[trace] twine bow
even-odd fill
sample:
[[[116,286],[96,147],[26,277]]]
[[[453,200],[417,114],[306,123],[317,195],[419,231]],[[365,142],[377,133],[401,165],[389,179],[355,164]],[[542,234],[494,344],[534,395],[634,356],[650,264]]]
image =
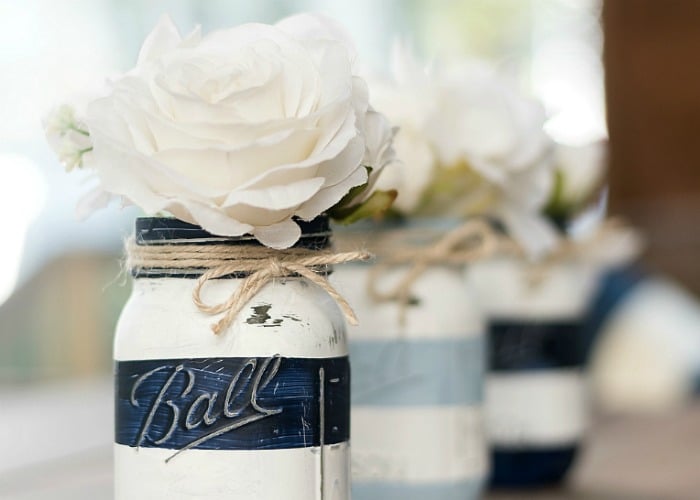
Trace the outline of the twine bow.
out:
[[[366,251],[344,252],[340,253],[296,248],[281,251],[259,246],[245,245],[191,245],[187,244],[137,245],[132,238],[127,242],[128,258],[127,265],[133,269],[153,268],[160,269],[206,269],[197,280],[192,293],[193,302],[201,312],[212,315],[224,314],[211,328],[215,335],[225,330],[250,300],[257,295],[266,284],[277,278],[300,276],[310,281],[328,293],[339,306],[349,323],[355,326],[358,322],[356,315],[347,301],[330,283],[323,274],[331,265],[357,261],[367,261],[373,257]],[[211,280],[238,273],[248,273],[226,301],[216,304],[208,304],[201,297],[203,287]]]
[[[485,220],[473,219],[449,232],[433,244],[421,247],[401,247],[385,256],[370,270],[367,283],[367,292],[371,298],[378,302],[396,302],[400,305],[399,316],[399,324],[405,324],[406,310],[411,300],[413,286],[429,267],[435,265],[461,265],[482,259],[510,247],[509,240],[498,234]],[[398,282],[387,291],[380,291],[377,287],[378,277],[392,268],[406,265],[410,266]]]

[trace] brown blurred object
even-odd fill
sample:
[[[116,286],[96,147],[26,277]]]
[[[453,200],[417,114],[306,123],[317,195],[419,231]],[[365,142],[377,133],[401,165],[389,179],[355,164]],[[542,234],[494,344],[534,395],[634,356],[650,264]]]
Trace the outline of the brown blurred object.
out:
[[[66,255],[53,260],[12,295],[0,308],[0,332],[2,343],[0,351],[0,386],[20,382],[34,382],[74,377],[84,377],[110,373],[112,335],[118,315],[129,293],[126,276],[120,274],[119,260],[114,256],[88,253]]]
[[[649,246],[645,261],[654,270],[668,273],[696,292],[700,291],[700,2],[696,0],[638,0],[632,1],[604,0],[603,21],[605,41],[604,55],[611,162],[610,177],[612,213],[624,215],[647,233]]]

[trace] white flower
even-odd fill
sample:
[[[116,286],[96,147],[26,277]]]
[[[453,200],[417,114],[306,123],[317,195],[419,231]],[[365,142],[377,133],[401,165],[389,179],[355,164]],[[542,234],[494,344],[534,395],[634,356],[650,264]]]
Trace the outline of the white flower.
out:
[[[394,209],[403,214],[409,214],[414,212],[421,202],[426,190],[432,181],[436,160],[431,145],[419,131],[407,124],[403,124],[399,129],[394,139],[393,144],[398,160],[387,165],[374,186],[378,189],[397,189],[398,195],[393,205]]]
[[[398,196],[392,207],[399,212],[405,214],[413,213],[419,206],[425,192],[433,178],[436,160],[431,144],[426,133],[426,122],[434,108],[434,89],[426,69],[418,63],[413,54],[405,44],[395,43],[392,52],[390,78],[373,77],[370,81],[372,92],[372,102],[398,129],[393,142],[393,147],[399,160],[388,165],[377,182],[376,189],[397,189]]]
[[[87,163],[90,163],[90,154],[92,150],[92,144],[87,127],[82,119],[76,116],[76,111],[72,106],[64,104],[54,109],[44,120],[44,125],[47,141],[56,154],[60,162],[67,171],[82,167]]]
[[[471,61],[464,61],[439,67],[427,67],[418,63],[406,48],[399,45],[394,49],[391,80],[372,81],[373,104],[400,128],[393,143],[401,162],[387,167],[377,187],[397,187],[400,193],[393,207],[405,215],[445,215],[466,217],[481,214],[496,217],[504,223],[512,236],[521,243],[532,256],[541,255],[556,243],[556,233],[540,212],[550,193],[553,177],[551,165],[552,142],[543,130],[545,115],[540,104],[521,95],[504,82],[490,67]]]
[[[392,127],[388,119],[382,114],[370,108],[366,114],[362,127],[362,132],[365,139],[365,152],[363,158],[362,164],[370,168],[371,170],[366,188],[363,192],[363,200],[370,196],[374,188],[384,169],[396,161],[396,154],[393,144],[396,129]]]
[[[560,173],[562,182],[560,200],[563,204],[569,207],[576,207],[585,202],[601,184],[605,174],[607,159],[607,146],[605,141],[596,141],[587,144],[576,146],[557,144],[554,159],[555,168]]]
[[[196,223],[214,234],[235,236],[250,232],[264,244],[277,248],[290,247],[300,237],[300,229],[291,217],[310,219],[332,207],[352,189],[367,182],[367,171],[363,165],[367,149],[363,132],[374,133],[367,124],[368,94],[365,82],[353,72],[356,56],[348,37],[333,23],[319,16],[299,15],[282,21],[276,25],[249,24],[201,36],[198,28],[183,39],[169,19],[164,17],[144,42],[135,68],[112,82],[111,94],[89,104],[86,119],[94,146],[95,167],[103,188],[132,202],[150,213],[166,211],[183,220]]]
[[[495,73],[492,69],[477,63],[467,63],[447,68],[438,80],[440,88],[438,106],[430,122],[429,131],[442,165],[449,166],[466,163],[497,191],[497,198],[490,212],[502,220],[513,237],[523,245],[531,256],[540,256],[556,244],[556,235],[550,223],[539,213],[547,200],[553,184],[552,157],[553,144],[543,129],[545,114],[541,104],[518,93]]]

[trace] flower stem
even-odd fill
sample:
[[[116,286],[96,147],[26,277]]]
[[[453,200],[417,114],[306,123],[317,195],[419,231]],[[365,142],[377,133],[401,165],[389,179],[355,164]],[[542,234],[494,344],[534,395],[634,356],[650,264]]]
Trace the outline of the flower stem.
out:
[[[88,131],[78,128],[75,124],[71,123],[69,124],[68,124],[66,128],[70,130],[72,130],[78,133],[87,137],[91,136],[90,135]]]

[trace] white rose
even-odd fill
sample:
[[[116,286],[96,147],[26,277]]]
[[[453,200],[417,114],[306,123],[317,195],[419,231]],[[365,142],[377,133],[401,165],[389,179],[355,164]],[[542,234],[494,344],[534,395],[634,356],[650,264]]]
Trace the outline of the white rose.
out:
[[[235,236],[250,232],[266,246],[287,248],[296,242],[301,232],[292,217],[311,219],[333,206],[354,187],[367,182],[367,171],[362,164],[367,150],[362,130],[369,105],[365,81],[353,74],[355,54],[348,37],[323,17],[300,15],[274,25],[250,24],[201,36],[198,29],[182,39],[170,20],[164,17],[143,44],[136,67],[113,82],[111,94],[90,104],[86,118],[94,147],[95,167],[103,188],[126,199],[150,213],[166,211],[183,220],[195,223],[215,234]]]
[[[423,198],[426,189],[430,184],[436,164],[436,159],[430,144],[421,133],[406,123],[398,131],[394,139],[393,144],[397,156],[400,160],[389,164],[384,170],[376,183],[376,189],[397,189],[398,195],[393,205],[394,209],[403,214],[413,213],[419,206]]]
[[[401,43],[395,43],[392,52],[390,77],[371,76],[372,102],[375,107],[387,116],[389,120],[398,129],[393,141],[393,147],[399,161],[388,164],[376,184],[376,189],[394,189],[398,191],[398,195],[392,207],[402,214],[411,214],[418,208],[425,192],[433,178],[436,160],[431,143],[427,136],[425,123],[435,106],[433,83],[429,77],[427,69],[420,64],[406,45]]]
[[[365,153],[363,159],[363,165],[371,167],[371,172],[369,178],[367,187],[363,193],[363,198],[365,199],[370,196],[377,182],[383,175],[384,169],[396,162],[396,154],[394,146],[394,138],[396,131],[391,125],[388,119],[382,114],[370,108],[366,114],[362,127],[362,132],[365,139]]]
[[[474,62],[467,62],[446,68],[436,76],[438,88],[437,105],[428,123],[427,131],[438,155],[441,165],[446,168],[466,164],[491,185],[497,195],[490,212],[502,220],[513,237],[523,245],[531,256],[542,255],[556,244],[557,238],[553,228],[540,212],[547,200],[553,184],[552,157],[553,143],[544,131],[545,113],[540,103],[518,93],[487,66]]]

